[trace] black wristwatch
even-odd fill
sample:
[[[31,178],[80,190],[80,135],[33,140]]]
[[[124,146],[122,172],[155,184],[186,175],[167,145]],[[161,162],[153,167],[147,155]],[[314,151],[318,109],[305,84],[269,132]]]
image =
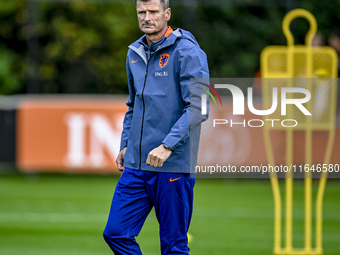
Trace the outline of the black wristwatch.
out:
[[[164,148],[173,152],[173,150],[167,145],[163,143],[164,144],[162,144]]]

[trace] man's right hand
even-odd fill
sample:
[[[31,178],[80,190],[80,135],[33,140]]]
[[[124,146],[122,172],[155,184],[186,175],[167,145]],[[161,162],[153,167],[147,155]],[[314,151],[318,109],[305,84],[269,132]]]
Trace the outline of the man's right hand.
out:
[[[125,152],[127,148],[128,147],[124,147],[119,153],[116,159],[116,163],[119,171],[124,171],[124,169],[123,165]]]

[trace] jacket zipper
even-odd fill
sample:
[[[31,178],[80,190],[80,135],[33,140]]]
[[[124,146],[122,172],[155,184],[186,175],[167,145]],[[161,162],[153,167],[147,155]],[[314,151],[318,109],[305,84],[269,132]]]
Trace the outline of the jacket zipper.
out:
[[[143,109],[142,122],[141,131],[140,144],[139,148],[140,156],[139,166],[139,170],[141,169],[142,153],[141,154],[142,140],[143,132],[144,120],[145,110],[144,93],[145,88],[148,74],[148,69],[150,58],[149,61],[147,63],[145,78],[144,84],[141,97],[142,95]],[[151,59],[151,56],[150,57]]]

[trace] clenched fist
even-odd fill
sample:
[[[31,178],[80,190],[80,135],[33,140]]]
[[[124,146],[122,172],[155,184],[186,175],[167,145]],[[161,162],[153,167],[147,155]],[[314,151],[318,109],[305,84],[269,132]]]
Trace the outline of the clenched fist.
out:
[[[146,162],[146,164],[155,167],[162,167],[163,163],[169,158],[172,152],[171,150],[165,148],[163,147],[165,146],[161,145],[151,151],[148,155]]]
[[[123,171],[124,169],[123,165],[125,152],[127,148],[128,147],[124,147],[119,153],[116,159],[116,163],[119,171]]]

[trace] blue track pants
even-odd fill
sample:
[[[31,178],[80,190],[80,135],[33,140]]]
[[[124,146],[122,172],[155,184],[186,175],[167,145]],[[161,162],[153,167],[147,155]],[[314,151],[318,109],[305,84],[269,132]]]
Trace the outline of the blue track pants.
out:
[[[119,180],[116,187],[107,224],[104,231],[104,238],[112,250],[117,255],[125,255],[129,254],[138,255],[142,253],[135,239],[138,235],[147,217],[153,206],[159,223],[159,228],[161,251],[161,255],[176,254],[189,254],[187,234],[192,214],[193,202],[193,189],[195,181],[189,174],[177,173],[153,172],[139,170],[135,170],[126,168]]]

